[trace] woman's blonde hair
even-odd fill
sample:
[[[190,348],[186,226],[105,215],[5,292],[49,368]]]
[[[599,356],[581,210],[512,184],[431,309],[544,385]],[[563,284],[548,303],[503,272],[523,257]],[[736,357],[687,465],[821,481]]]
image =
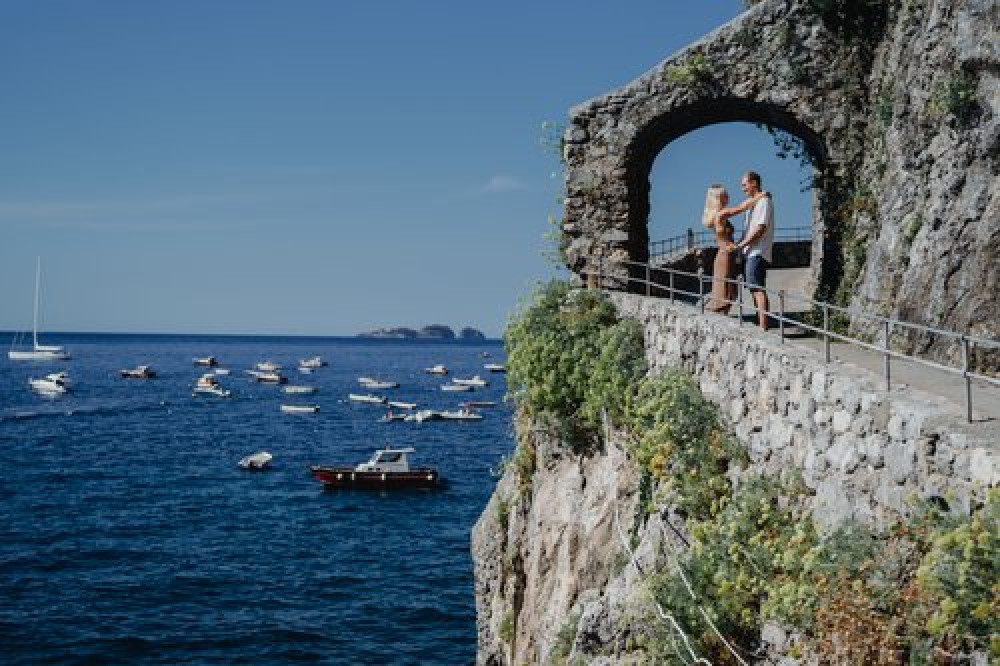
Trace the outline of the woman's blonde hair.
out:
[[[703,216],[703,227],[714,230],[719,210],[724,207],[726,202],[728,202],[728,193],[722,185],[714,184],[708,188]]]

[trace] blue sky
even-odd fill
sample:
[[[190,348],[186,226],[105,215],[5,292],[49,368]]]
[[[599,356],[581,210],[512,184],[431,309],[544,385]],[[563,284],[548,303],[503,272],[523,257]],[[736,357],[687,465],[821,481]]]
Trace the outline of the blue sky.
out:
[[[476,327],[495,337],[534,283],[559,272],[543,255],[549,215],[560,215],[558,160],[539,145],[544,121],[564,122],[570,107],[626,84],[674,52],[742,12],[742,0],[701,3],[648,0],[613,5],[588,0],[537,2],[270,1],[0,0],[0,329],[30,328],[35,258],[43,261],[42,322],[45,331],[178,332],[345,335],[380,326],[440,324]],[[777,159],[769,135],[748,125],[723,125],[694,132],[667,146],[654,167],[650,237],[674,236],[698,221],[707,185],[720,180],[736,192],[741,169],[756,165],[777,195],[778,224],[807,224],[810,201],[799,189],[799,165]]]

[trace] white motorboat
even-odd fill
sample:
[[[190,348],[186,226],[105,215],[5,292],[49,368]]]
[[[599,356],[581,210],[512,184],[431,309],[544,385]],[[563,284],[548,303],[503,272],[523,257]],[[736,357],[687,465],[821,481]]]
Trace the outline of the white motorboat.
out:
[[[403,421],[407,420],[407,415],[400,413],[394,413],[390,411],[380,419],[378,419],[382,422],[386,422]]]
[[[349,394],[349,400],[355,402],[374,404],[384,404],[387,402],[387,398],[383,396],[378,396],[370,394]]]
[[[488,385],[489,382],[476,375],[474,377],[465,379],[466,378],[456,378],[452,380],[452,384],[461,385],[476,387],[483,387]]]
[[[326,366],[329,364],[319,356],[316,356],[299,360],[299,366],[300,370],[307,368],[312,369]]]
[[[282,388],[283,392],[287,394],[310,394],[318,392],[318,387],[302,385],[289,385]]]
[[[497,373],[505,373],[506,369],[503,364],[495,363],[488,363],[483,366],[487,371]]]
[[[405,418],[406,421],[413,421],[419,423],[431,420],[441,420],[441,412],[433,410],[418,410],[415,414],[407,415]]]
[[[475,388],[471,385],[463,384],[455,384],[453,383],[440,386],[442,391],[453,392],[464,392],[471,391]]]
[[[441,364],[438,364],[424,370],[426,373],[438,375],[446,375],[450,372],[447,367]]]
[[[316,413],[320,411],[320,407],[317,405],[292,405],[282,404],[280,407],[280,411],[284,413],[293,413],[297,414],[304,413]]]
[[[441,420],[482,420],[483,416],[467,408],[463,408],[459,410],[447,410],[439,412]]]
[[[220,368],[216,367],[213,371],[215,375],[228,375],[230,374],[230,370],[225,368]]]
[[[379,380],[371,377],[359,377],[358,380],[363,387],[373,390],[379,390],[390,389],[399,387],[399,383],[397,382]]]
[[[201,357],[193,359],[193,364],[196,366],[200,366],[213,367],[218,365],[218,360],[213,356],[209,356],[205,357]]]
[[[264,383],[271,383],[282,384],[288,381],[287,377],[284,376],[277,372],[269,371],[249,370],[245,371],[252,376],[257,382]]]
[[[411,410],[417,407],[417,403],[398,401],[388,401],[388,406],[391,408],[397,408],[407,410]]]
[[[238,466],[243,469],[256,470],[261,470],[267,468],[273,459],[273,454],[263,451],[250,455],[246,456],[238,462]]]
[[[12,346],[8,353],[8,359],[13,360],[34,360],[38,361],[69,360],[71,355],[61,346],[51,345],[39,345],[38,340],[38,322],[40,279],[40,257],[36,263],[36,278],[32,338],[32,348],[24,350],[13,349],[17,342],[17,338],[12,342]]]
[[[229,397],[232,392],[223,387],[212,373],[207,373],[198,379],[193,390],[193,395],[214,395],[218,397]]]
[[[58,372],[56,373],[51,373],[42,378],[37,379],[33,378],[29,379],[29,384],[32,389],[38,393],[51,396],[60,395],[66,393],[70,384],[67,376],[65,372]]]
[[[261,372],[266,373],[275,373],[283,368],[280,364],[270,361],[262,361],[264,362],[259,362],[254,365],[254,369]]]

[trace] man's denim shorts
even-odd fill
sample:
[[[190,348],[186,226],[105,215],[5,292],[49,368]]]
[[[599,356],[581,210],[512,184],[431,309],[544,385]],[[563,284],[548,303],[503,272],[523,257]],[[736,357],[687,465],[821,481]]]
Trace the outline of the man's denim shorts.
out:
[[[747,288],[752,291],[766,288],[765,287],[766,271],[769,263],[760,255],[753,255],[746,258],[745,265],[745,281]]]

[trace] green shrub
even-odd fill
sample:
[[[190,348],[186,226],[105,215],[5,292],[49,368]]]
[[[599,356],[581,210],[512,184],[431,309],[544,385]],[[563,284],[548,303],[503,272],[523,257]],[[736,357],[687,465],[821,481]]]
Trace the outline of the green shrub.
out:
[[[613,305],[600,291],[571,290],[565,282],[552,281],[536,291],[532,304],[513,317],[504,335],[508,354],[507,374],[510,393],[526,417],[561,423],[563,436],[575,446],[592,441],[600,429],[602,408],[614,419],[620,416],[627,398],[646,368],[641,327],[633,320],[619,321]]]

